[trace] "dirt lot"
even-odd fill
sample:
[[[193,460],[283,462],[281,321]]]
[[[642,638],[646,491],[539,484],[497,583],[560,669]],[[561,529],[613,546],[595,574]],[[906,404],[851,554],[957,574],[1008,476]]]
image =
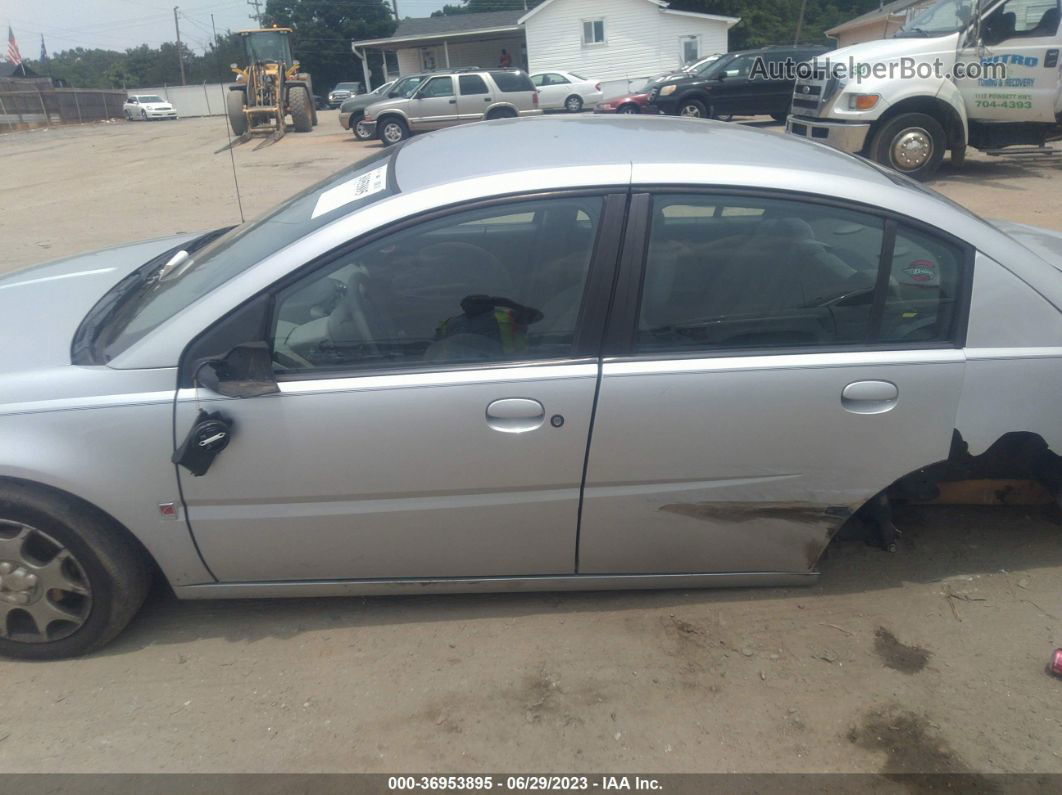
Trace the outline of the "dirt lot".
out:
[[[894,556],[854,543],[831,549],[820,585],[806,589],[179,603],[160,589],[131,628],[112,646],[90,658],[51,664],[0,662],[0,771],[657,771],[1062,772],[1062,682],[1044,674],[1048,653],[1062,642],[1062,525],[1056,509],[906,508],[896,519],[905,536]],[[228,155],[213,153],[225,140],[220,118],[151,124],[124,123],[0,136],[6,196],[0,219],[1,268],[9,269],[95,247],[238,221]],[[974,156],[958,174],[945,169],[933,186],[982,214],[1062,228],[1061,166],[1026,164]],[[323,113],[319,130],[257,151],[246,145],[235,154],[247,217],[362,155],[366,148],[338,130],[334,113]]]

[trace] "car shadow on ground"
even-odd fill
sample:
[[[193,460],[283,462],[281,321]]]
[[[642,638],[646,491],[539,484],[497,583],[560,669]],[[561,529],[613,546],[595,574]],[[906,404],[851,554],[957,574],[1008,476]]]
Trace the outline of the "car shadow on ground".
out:
[[[950,183],[966,183],[972,185],[982,185],[989,184],[994,188],[1023,193],[1028,192],[1029,187],[1025,185],[1007,184],[1007,181],[1023,178],[1055,179],[1062,170],[1062,155],[1051,157],[1021,158],[1016,156],[999,156],[990,160],[968,159],[959,167],[954,166],[946,159],[935,176],[927,183],[931,188],[946,180]]]
[[[804,603],[819,597],[896,588],[906,583],[927,583],[1005,571],[1012,573],[1062,564],[1062,519],[1056,507],[1003,508],[923,506],[898,509],[895,522],[904,534],[898,551],[893,555],[859,541],[836,542],[820,564],[822,578],[810,588],[706,589],[540,593],[480,594],[189,601],[177,600],[165,585],[158,586],[133,624],[99,655],[123,654],[155,645],[182,644],[205,638],[223,638],[231,642],[252,642],[266,638],[291,638],[321,630],[416,623],[518,618],[531,615],[695,607],[764,600],[797,600]]]

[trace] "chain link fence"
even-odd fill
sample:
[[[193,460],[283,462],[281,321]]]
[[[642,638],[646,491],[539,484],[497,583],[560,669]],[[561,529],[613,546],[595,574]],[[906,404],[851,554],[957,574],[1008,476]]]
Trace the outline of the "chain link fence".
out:
[[[0,91],[0,132],[59,124],[81,123],[122,117],[122,107],[127,95],[124,91],[72,89],[53,89],[49,90],[32,90]]]

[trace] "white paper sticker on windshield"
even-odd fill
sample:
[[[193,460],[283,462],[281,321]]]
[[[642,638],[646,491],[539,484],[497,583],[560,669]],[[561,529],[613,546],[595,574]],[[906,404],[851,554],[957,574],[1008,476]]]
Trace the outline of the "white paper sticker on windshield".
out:
[[[316,218],[344,205],[384,190],[386,186],[387,164],[373,170],[360,175],[344,183],[326,191],[319,196],[311,217]]]

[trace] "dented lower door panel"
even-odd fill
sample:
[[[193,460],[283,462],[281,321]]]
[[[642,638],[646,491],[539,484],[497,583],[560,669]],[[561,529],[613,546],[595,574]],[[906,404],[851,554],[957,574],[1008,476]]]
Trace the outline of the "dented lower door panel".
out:
[[[855,510],[902,475],[948,455],[963,377],[964,357],[959,349],[728,357],[666,361],[607,361],[603,370],[585,482],[578,546],[579,573],[649,573],[762,571],[805,572],[814,568],[825,546]],[[864,411],[843,396],[861,392],[848,387],[869,382],[895,384],[896,400]],[[881,400],[880,389],[865,390]]]

